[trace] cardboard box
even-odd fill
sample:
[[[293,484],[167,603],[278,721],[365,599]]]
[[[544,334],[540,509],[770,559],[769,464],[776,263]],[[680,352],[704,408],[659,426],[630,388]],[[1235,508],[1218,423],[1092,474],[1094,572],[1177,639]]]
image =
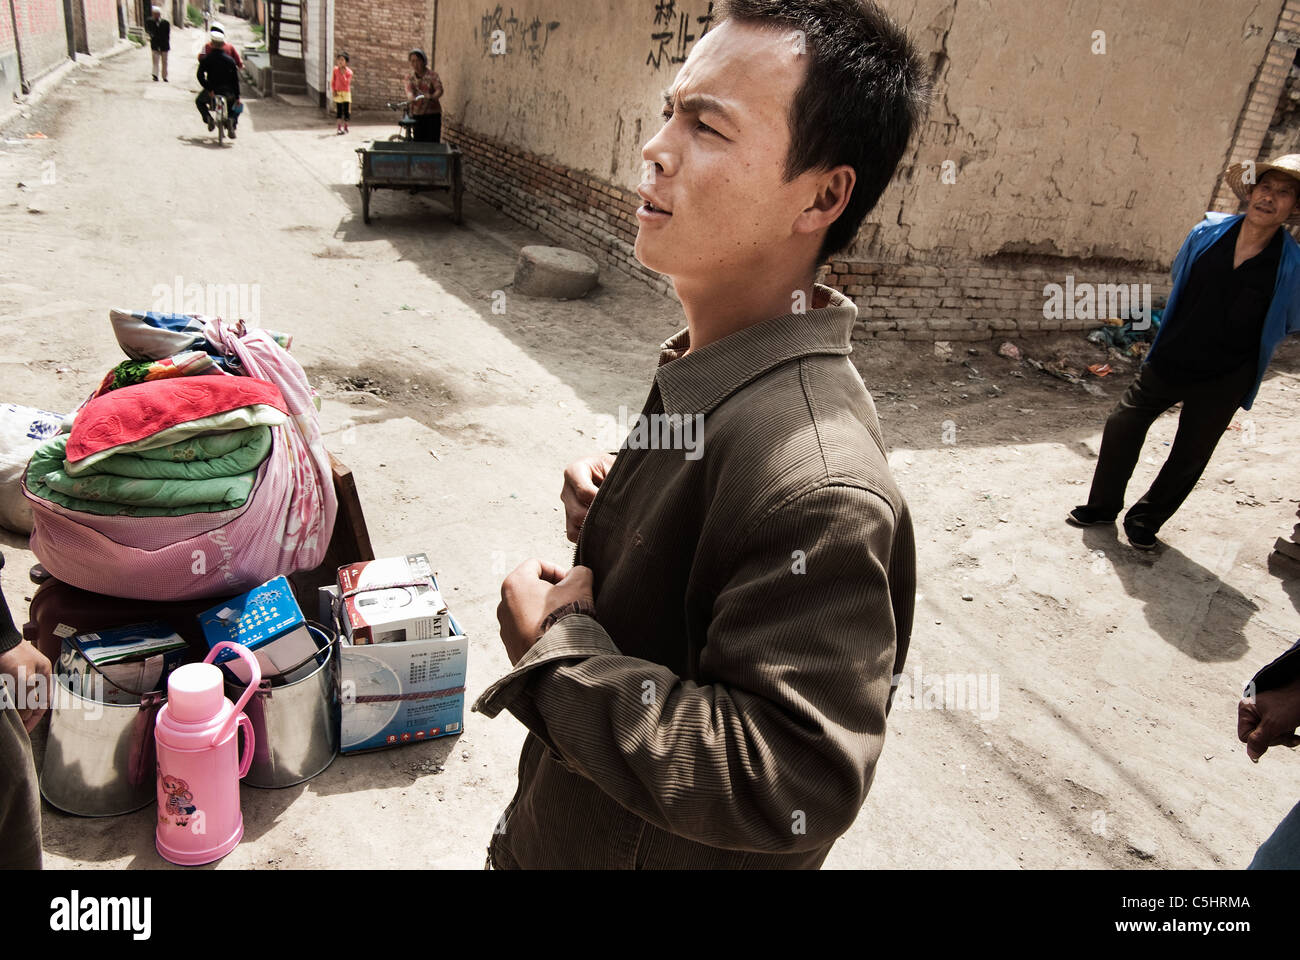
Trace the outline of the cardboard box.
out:
[[[452,635],[449,612],[438,588],[427,555],[418,553],[405,556],[355,563],[339,568],[337,580],[343,601],[340,619],[353,645],[376,644],[448,637]]]
[[[281,576],[202,613],[198,617],[209,649],[224,641],[238,642],[254,652],[261,667],[263,679],[279,676],[316,654],[317,648],[286,578]],[[214,661],[225,666],[245,684],[251,680],[250,670],[234,651],[224,650]]]
[[[341,686],[341,752],[345,754],[412,743],[462,732],[469,641],[453,618],[448,616],[448,637],[363,644],[350,644],[345,624],[333,619],[343,606],[337,586],[320,588],[322,618],[340,627]]]

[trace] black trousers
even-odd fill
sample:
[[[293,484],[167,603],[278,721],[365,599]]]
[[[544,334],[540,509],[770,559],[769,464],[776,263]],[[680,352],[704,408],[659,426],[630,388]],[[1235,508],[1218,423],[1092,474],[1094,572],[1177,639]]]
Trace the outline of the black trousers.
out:
[[[1184,385],[1172,384],[1162,378],[1146,363],[1107,420],[1087,506],[1105,517],[1116,518],[1123,507],[1126,488],[1138,461],[1149,428],[1159,416],[1180,401],[1183,405],[1174,442],[1168,457],[1148,492],[1129,509],[1124,522],[1155,533],[1177,511],[1202,475],[1218,443],[1254,382],[1257,370],[1253,361],[1213,381]]]
[[[336,118],[345,121],[350,121],[350,101],[338,101],[336,104]]]
[[[414,117],[416,124],[414,129],[413,140],[423,142],[440,142],[441,122],[441,113],[428,115],[419,115]]]
[[[212,92],[205,90],[201,90],[195,99],[196,106],[205,123],[211,121]],[[238,97],[231,93],[226,93],[228,104],[229,117],[232,126],[237,126],[239,117],[242,110]]]

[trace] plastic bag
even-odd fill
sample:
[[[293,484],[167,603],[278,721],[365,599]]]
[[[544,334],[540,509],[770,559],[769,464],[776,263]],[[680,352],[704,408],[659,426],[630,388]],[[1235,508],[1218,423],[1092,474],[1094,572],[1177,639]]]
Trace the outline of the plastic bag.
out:
[[[9,530],[26,535],[32,532],[33,519],[30,505],[23,496],[21,487],[26,465],[32,454],[40,444],[59,434],[64,415],[13,404],[0,404],[0,525]]]

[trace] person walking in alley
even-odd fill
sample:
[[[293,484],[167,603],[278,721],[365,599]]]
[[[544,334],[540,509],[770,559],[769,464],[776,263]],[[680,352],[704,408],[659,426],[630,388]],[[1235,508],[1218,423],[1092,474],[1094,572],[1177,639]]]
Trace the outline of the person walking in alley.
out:
[[[1087,504],[1074,507],[1066,522],[1079,527],[1114,522],[1124,504],[1124,495],[1151,424],[1179,401],[1183,404],[1171,453],[1147,493],[1128,510],[1122,525],[1131,544],[1141,550],[1155,549],[1159,530],[1181,506],[1201,476],[1238,407],[1250,410],[1274,351],[1286,335],[1300,332],[1300,248],[1283,225],[1300,223],[1300,155],[1286,155],[1266,164],[1234,164],[1225,174],[1228,184],[1248,208],[1243,216],[1211,213],[1188,234],[1173,264],[1173,286],[1161,327],[1138,375],[1107,420]]]
[[[150,38],[153,81],[157,82],[161,76],[163,82],[168,82],[168,59],[170,47],[170,22],[162,17],[162,10],[157,6],[152,6],[151,17],[145,20],[144,27]]]
[[[414,140],[424,142],[439,142],[441,130],[441,112],[440,99],[444,93],[443,86],[437,73],[429,69],[428,58],[422,50],[417,48],[411,51],[408,57],[412,72],[408,75],[405,85],[410,114],[416,122],[414,130]]]
[[[871,0],[730,0],[718,24],[697,42],[665,97],[663,127],[641,148],[644,167],[635,254],[642,265],[670,276],[685,313],[687,328],[665,343],[646,404],[618,454],[579,461],[566,469],[563,493],[568,534],[578,545],[571,570],[530,559],[505,578],[497,619],[512,671],[488,688],[473,708],[491,717],[506,709],[528,728],[515,795],[493,833],[487,864],[500,868],[817,868],[860,814],[881,754],[895,676],[901,673],[910,640],[915,596],[915,550],[909,508],[890,473],[873,401],[849,358],[857,307],[841,293],[814,282],[818,266],[849,245],[892,177],[921,119],[926,87],[924,66],[905,34]]]
[[[354,74],[349,65],[350,59],[346,52],[342,52],[337,57],[331,80],[331,88],[336,109],[337,128],[336,132],[341,135],[347,133],[349,129],[351,94],[351,85]]]

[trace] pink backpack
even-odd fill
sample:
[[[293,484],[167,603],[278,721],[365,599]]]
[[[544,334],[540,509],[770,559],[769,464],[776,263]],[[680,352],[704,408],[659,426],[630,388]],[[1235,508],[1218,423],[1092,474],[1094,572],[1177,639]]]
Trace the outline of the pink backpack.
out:
[[[329,459],[323,445],[312,390],[300,365],[268,333],[208,320],[203,334],[247,375],[278,386],[290,419],[273,430],[272,452],[258,469],[252,495],[241,507],[228,511],[171,517],[100,516],[69,509],[34,495],[24,486],[24,493],[32,503],[35,523],[29,546],[53,577],[80,588],[122,598],[167,601],[234,595],[279,575],[315,568],[324,560],[338,508]]]

